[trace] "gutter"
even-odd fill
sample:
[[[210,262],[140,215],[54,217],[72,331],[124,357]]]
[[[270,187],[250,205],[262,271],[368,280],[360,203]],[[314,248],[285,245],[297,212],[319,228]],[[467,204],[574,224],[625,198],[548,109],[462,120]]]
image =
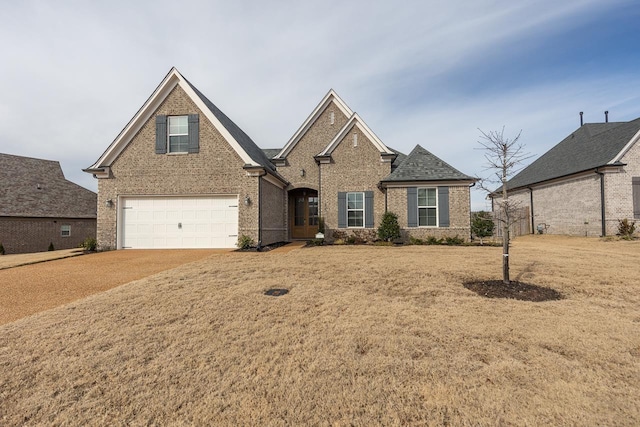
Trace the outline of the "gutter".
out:
[[[594,172],[600,176],[600,186],[601,208],[601,237],[606,237],[606,222],[605,199],[605,188],[604,173],[600,172],[597,167]]]
[[[469,206],[470,220],[471,221],[472,212],[471,203],[471,196],[470,194],[469,202]],[[471,222],[470,222],[469,235],[469,241],[472,241],[472,237],[473,237],[471,229]],[[476,184],[475,180],[474,182],[469,185],[469,189],[473,188]],[[385,195],[385,210],[386,208],[386,193]]]
[[[531,233],[529,234],[535,234],[535,229],[534,210],[533,191],[533,187],[526,187],[528,188],[530,192],[530,196],[531,220]]]

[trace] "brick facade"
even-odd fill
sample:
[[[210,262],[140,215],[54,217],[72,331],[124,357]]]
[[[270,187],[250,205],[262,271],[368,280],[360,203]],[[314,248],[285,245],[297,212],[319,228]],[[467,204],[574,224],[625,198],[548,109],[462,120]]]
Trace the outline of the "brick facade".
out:
[[[9,217],[0,217],[0,242],[3,246],[6,254],[26,253],[47,251],[50,243],[53,243],[55,250],[78,248],[87,237],[96,237],[96,220],[89,218],[84,219],[62,218],[31,218]],[[69,237],[61,237],[61,225],[69,225],[71,228]]]
[[[163,92],[156,105],[153,112],[144,110],[138,117],[148,117],[137,133],[117,141],[128,144],[115,153],[120,153],[115,160],[109,160],[109,177],[99,177],[97,238],[100,250],[118,248],[118,225],[121,198],[141,196],[177,196],[234,195],[239,199],[238,236],[246,235],[263,245],[291,239],[290,198],[293,190],[306,189],[318,192],[320,212],[326,224],[325,236],[331,240],[333,230],[338,229],[338,192],[372,191],[373,195],[373,227],[363,231],[374,237],[386,208],[386,192],[380,182],[391,174],[391,152],[382,155],[375,143],[368,138],[368,130],[357,116],[353,116],[354,126],[332,150],[330,162],[318,164],[315,157],[325,149],[351,118],[344,113],[337,95],[332,94],[323,101],[326,105],[323,110],[314,110],[313,122],[304,124],[309,126],[290,149],[284,163],[277,166],[277,173],[290,183],[283,189],[273,177],[248,176],[244,160],[208,119],[189,95],[190,89],[179,84],[168,92]],[[199,153],[156,154],[156,115],[171,116],[199,114]],[[450,194],[451,227],[437,231],[443,235],[469,235],[469,187],[453,188]],[[259,156],[253,149],[251,141],[244,141],[246,152],[255,162]],[[406,199],[403,210],[393,205],[406,218]],[[100,160],[95,166],[99,172],[103,166]],[[352,142],[355,133],[358,138],[357,146]],[[169,75],[181,79],[173,70]],[[343,229],[350,233],[357,229]],[[419,234],[427,231],[415,230]],[[251,203],[243,203],[248,198]]]
[[[338,192],[356,192],[373,191],[373,212],[374,228],[370,230],[375,232],[385,211],[384,192],[378,189],[378,183],[391,173],[391,163],[381,161],[380,152],[358,127],[354,126],[350,132],[346,134],[331,154],[332,162],[320,164],[321,176],[321,215],[325,221],[325,237],[331,240],[334,230],[338,230]],[[357,134],[357,146],[353,146],[353,134]],[[340,231],[346,231],[350,234],[357,229],[345,228]]]
[[[98,204],[98,221],[97,238],[100,249],[113,249],[117,247],[116,235],[117,225],[118,198],[124,196],[147,195],[161,195],[165,196],[178,195],[238,195],[241,202],[247,196],[254,201],[258,201],[258,178],[248,176],[243,168],[244,162],[188,96],[180,87],[176,86],[112,165],[110,178],[99,179]],[[183,115],[196,113],[200,115],[200,148],[198,153],[182,154],[155,154],[155,116],[160,115]],[[239,236],[246,235],[258,242],[258,203],[247,205],[239,202]],[[108,199],[114,202],[112,207],[105,206]]]
[[[273,243],[287,241],[288,237],[286,206],[287,194],[285,190],[264,179],[261,179],[261,196],[259,202],[261,206],[261,232],[260,241],[265,245]]]
[[[441,238],[448,237],[458,237],[468,240],[470,236],[470,190],[468,185],[459,185],[443,183],[426,183],[414,185],[417,187],[429,187],[448,186],[449,190],[449,211],[450,227],[408,227],[407,194],[407,187],[393,187],[387,189],[387,210],[397,214],[403,240],[407,241],[411,237],[421,239],[425,239],[429,237]]]
[[[546,224],[546,233],[582,236],[602,236],[601,189],[600,175],[592,171],[553,182],[533,186],[533,232],[538,224]],[[604,171],[605,199],[605,226],[607,235],[616,235],[619,221],[625,218],[632,220],[633,218],[632,177],[640,177],[640,148],[636,143],[625,155],[622,160],[624,167],[610,169]],[[509,194],[510,199],[518,202],[520,206],[528,206],[531,210],[531,193],[529,189],[520,189]]]

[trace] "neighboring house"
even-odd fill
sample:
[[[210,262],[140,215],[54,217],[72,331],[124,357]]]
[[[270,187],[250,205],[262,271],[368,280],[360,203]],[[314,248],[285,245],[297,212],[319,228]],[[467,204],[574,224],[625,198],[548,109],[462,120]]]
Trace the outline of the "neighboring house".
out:
[[[55,249],[67,249],[77,247],[88,237],[96,237],[96,206],[97,194],[65,179],[59,162],[5,154],[0,154],[0,240],[7,254],[47,251],[51,242]]]
[[[98,241],[101,248],[149,248],[234,247],[239,237],[247,236],[264,245],[282,241],[314,238],[320,218],[324,219],[327,239],[332,240],[336,231],[345,236],[355,233],[369,239],[373,236],[386,209],[398,214],[404,237],[453,236],[468,238],[470,209],[469,187],[476,180],[461,173],[419,146],[406,156],[387,147],[331,89],[283,148],[261,150],[244,132],[174,68],[169,73],[142,107],[97,161],[85,170],[98,178]]]
[[[507,182],[509,197],[529,209],[532,232],[537,232],[539,226],[545,232],[556,234],[598,236],[611,235],[617,232],[618,222],[623,219],[640,219],[640,122],[640,118],[627,122],[586,123],[577,129],[558,144]],[[495,201],[499,201],[501,196],[496,194]],[[494,202],[494,210],[498,207]]]

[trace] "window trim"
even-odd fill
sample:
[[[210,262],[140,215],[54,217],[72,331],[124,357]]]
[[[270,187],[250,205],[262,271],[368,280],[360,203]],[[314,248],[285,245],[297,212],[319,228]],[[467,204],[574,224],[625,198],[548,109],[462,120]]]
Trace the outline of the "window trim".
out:
[[[189,115],[171,115],[167,117],[167,154],[189,154]],[[171,131],[171,118],[183,118],[186,122],[186,133],[172,134]],[[184,150],[176,151],[171,150],[171,136],[187,136],[186,146]]]
[[[365,196],[365,192],[347,192],[345,197],[346,199],[346,228],[365,228],[366,222],[366,215]],[[356,209],[349,209],[349,195],[360,195],[362,199],[362,208]],[[362,225],[358,226],[359,225],[350,225],[349,222],[350,218],[349,217],[349,212],[362,212]]]
[[[439,194],[438,187],[417,187],[416,191],[417,223],[417,227],[422,228],[437,228],[440,226],[439,222]],[[420,209],[435,209],[435,225],[420,225]],[[419,196],[420,190],[435,190],[435,205],[420,205],[419,199],[420,200]]]
[[[60,226],[60,233],[61,237],[65,238],[66,237],[71,237],[71,225],[65,224]],[[67,234],[64,233],[67,232]]]

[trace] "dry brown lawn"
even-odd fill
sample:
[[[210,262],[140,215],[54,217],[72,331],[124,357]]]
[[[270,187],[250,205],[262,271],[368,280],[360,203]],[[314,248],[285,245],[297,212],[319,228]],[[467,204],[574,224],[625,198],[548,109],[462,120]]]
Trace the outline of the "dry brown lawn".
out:
[[[315,247],[284,253],[238,253],[218,254],[0,327],[0,425],[154,425],[177,424],[216,425],[640,425],[640,242],[632,242],[530,235],[514,242],[511,261],[513,278],[559,290],[566,299],[539,303],[481,297],[461,286],[465,280],[496,278],[501,272],[501,247]],[[291,292],[278,298],[262,295],[271,287],[288,288]]]

